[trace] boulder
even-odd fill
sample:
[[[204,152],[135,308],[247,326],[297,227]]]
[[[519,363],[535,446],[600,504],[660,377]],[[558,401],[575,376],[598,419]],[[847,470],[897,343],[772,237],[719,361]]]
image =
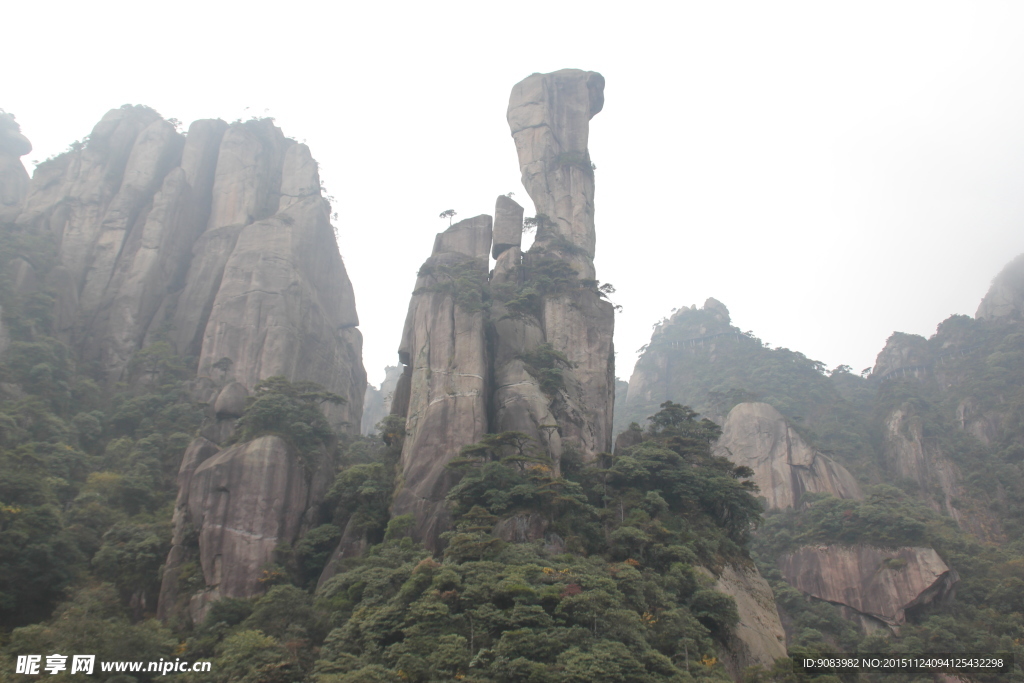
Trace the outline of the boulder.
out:
[[[883,548],[868,546],[845,547],[841,546],[806,546],[778,558],[778,564],[785,580],[800,591],[818,599],[848,607],[866,628],[885,626],[895,629],[905,622],[907,609],[949,597],[959,577],[942,559],[934,549],[917,547]]]
[[[501,194],[496,201],[492,250],[491,255],[496,259],[506,250],[513,247],[520,248],[522,240],[524,209],[510,197]]]
[[[722,433],[713,450],[714,454],[728,459],[739,466],[747,466],[754,471],[753,479],[771,509],[796,507],[804,493],[827,493],[839,498],[863,498],[860,488],[848,471],[833,460],[810,447],[775,408],[765,403],[740,403],[731,410],[723,426]]]
[[[239,382],[231,382],[222,389],[217,396],[214,406],[214,412],[216,417],[240,417],[243,413],[245,409],[249,393],[245,386]]]

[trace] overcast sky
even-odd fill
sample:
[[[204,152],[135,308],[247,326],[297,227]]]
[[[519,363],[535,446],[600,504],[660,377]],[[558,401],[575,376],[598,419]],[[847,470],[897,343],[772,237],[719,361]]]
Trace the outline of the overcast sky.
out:
[[[461,217],[493,212],[495,196],[512,191],[532,216],[505,117],[510,87],[529,74],[571,67],[599,71],[607,78],[605,110],[592,121],[590,151],[597,168],[597,276],[619,288],[613,299],[625,308],[616,321],[617,375],[627,379],[652,326],[675,308],[715,297],[728,305],[735,324],[774,345],[790,347],[827,364],[866,368],[894,330],[928,335],[951,313],[973,314],[992,278],[1024,245],[1024,2],[885,2],[473,3],[135,2],[9,3],[4,10],[4,63],[0,107],[14,114],[36,148],[23,161],[44,160],[85,135],[109,108],[141,103],[182,121],[273,116],[286,135],[309,144],[339,215],[341,251],[355,288],[369,378],[377,384],[396,353],[416,270],[429,254],[441,211],[453,207]]]

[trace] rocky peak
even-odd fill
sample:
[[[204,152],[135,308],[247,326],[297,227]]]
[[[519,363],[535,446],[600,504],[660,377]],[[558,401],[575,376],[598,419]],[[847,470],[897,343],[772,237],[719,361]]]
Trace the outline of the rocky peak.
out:
[[[291,381],[314,381],[345,400],[324,410],[331,424],[345,431],[358,431],[366,382],[353,291],[337,247],[328,202],[323,198],[316,164],[306,146],[289,139],[269,119],[244,122],[195,121],[184,136],[149,107],[125,106],[107,113],[84,142],[40,166],[13,213],[16,230],[48,237],[55,246],[56,266],[17,262],[15,283],[23,290],[45,287],[57,294],[56,332],[80,359],[100,367],[110,387],[119,382],[147,382],[128,373],[136,352],[160,340],[182,356],[198,357],[193,398],[208,405],[206,423],[184,454],[179,474],[172,549],[164,572],[159,611],[164,618],[190,600],[192,617],[200,620],[210,602],[224,596],[250,597],[262,591],[258,576],[279,545],[292,545],[313,524],[335,468],[326,450],[299,462],[282,438],[267,436],[225,447],[258,382],[279,375]],[[30,149],[9,118],[0,118],[0,166]],[[194,596],[177,595],[181,567],[194,559],[201,568],[206,588]],[[491,242],[488,235],[482,248],[484,263]]]
[[[917,376],[923,373],[931,366],[932,360],[927,340],[923,337],[918,335],[895,332],[888,339],[884,348],[878,355],[871,375],[882,379],[886,379],[896,376]]]
[[[994,279],[990,288],[978,307],[975,317],[979,319],[1002,319],[1019,320],[1024,319],[1024,253],[1011,261]]]
[[[56,332],[86,361],[99,363],[110,384],[126,380],[127,365],[137,351],[163,335],[179,354],[199,357],[199,373],[221,386],[235,380],[251,390],[259,380],[279,374],[291,380],[312,380],[343,396],[348,403],[332,410],[331,420],[357,430],[365,384],[353,291],[337,249],[328,204],[321,194],[316,164],[306,146],[286,138],[270,119],[229,124],[219,120],[196,120],[183,135],[151,108],[127,105],[107,112],[85,141],[39,167],[15,219],[18,229],[50,236],[57,246],[57,265],[46,272],[29,272],[23,281],[51,289],[58,297]]]
[[[538,221],[535,245],[557,253],[576,267],[582,279],[594,279],[593,259],[595,254],[596,236],[594,221],[594,172],[588,149],[589,122],[604,106],[604,78],[599,73],[565,68],[549,74],[533,74],[516,85],[511,92],[507,116],[518,154],[523,184],[535,204]]]
[[[401,460],[401,481],[393,502],[393,514],[414,514],[417,538],[433,548],[449,522],[442,502],[451,484],[446,465],[465,447],[488,433],[519,430],[550,458],[556,473],[565,447],[572,448],[587,460],[611,448],[611,424],[614,395],[613,308],[597,291],[593,262],[595,244],[593,171],[587,149],[590,119],[603,105],[603,77],[590,71],[565,70],[549,74],[535,74],[513,87],[507,116],[518,153],[524,184],[537,209],[537,238],[529,252],[522,253],[523,208],[506,195],[497,198],[494,217],[481,216],[456,224],[436,237],[433,253],[420,270],[398,353],[405,370],[395,391],[392,412],[407,418],[407,434]],[[488,254],[498,259],[493,272],[487,276]],[[558,381],[542,383],[539,378],[546,371]]]
[[[386,366],[385,371],[385,378],[378,388],[368,383],[365,393],[361,426],[361,434],[368,435],[374,432],[377,425],[383,418],[390,414],[393,397],[398,382],[402,374],[402,368],[398,366]]]

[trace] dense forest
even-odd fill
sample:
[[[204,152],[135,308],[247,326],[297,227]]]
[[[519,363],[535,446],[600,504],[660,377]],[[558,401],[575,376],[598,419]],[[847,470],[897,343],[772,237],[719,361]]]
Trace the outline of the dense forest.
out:
[[[972,352],[949,358],[930,376],[880,379],[831,370],[787,349],[771,349],[724,323],[709,329],[709,311],[693,311],[678,317],[652,345],[723,332],[713,351],[696,345],[675,358],[690,381],[678,383],[678,396],[696,409],[666,400],[630,430],[617,451],[592,464],[563,456],[560,477],[529,437],[512,431],[487,436],[450,465],[458,481],[448,496],[455,523],[442,554],[433,555],[408,539],[409,519],[387,513],[405,426],[400,418],[386,418],[371,437],[339,436],[323,419],[318,405],[338,398],[312,386],[274,378],[258,386],[235,430],[238,441],[276,433],[300,461],[314,449],[330,449],[337,471],[318,525],[264,569],[264,596],[217,601],[201,624],[153,619],[161,569],[169,549],[175,478],[181,453],[203,421],[204,407],[190,399],[191,363],[157,340],[135,356],[128,382],[108,390],[50,332],[53,298],[42,292],[19,297],[5,281],[1,290],[5,336],[0,483],[0,616],[8,664],[20,653],[91,652],[106,660],[210,659],[213,673],[195,680],[252,681],[656,681],[728,678],[718,657],[738,614],[731,598],[712,589],[714,569],[753,558],[773,589],[788,632],[791,657],[809,653],[1022,652],[1024,540],[1020,537],[1024,484],[1019,431],[1024,367],[1024,337],[1013,323],[952,317],[931,340],[910,340],[938,356],[954,342]],[[916,609],[898,633],[861,631],[834,606],[809,598],[785,583],[773,559],[800,546],[819,543],[934,547],[961,576],[955,600]],[[710,452],[721,428],[700,412],[721,418],[736,403],[753,399],[770,403],[790,418],[804,437],[857,473],[867,492],[863,501],[808,494],[799,508],[764,513],[747,471]],[[879,423],[895,406],[912,406],[929,438],[965,472],[960,508],[991,522],[987,539],[958,526],[917,483],[888,475]],[[987,444],[956,426],[956,410],[967,398],[1001,412],[1004,436]],[[332,579],[316,584],[338,538],[351,521],[372,542],[365,556],[344,561]],[[547,528],[546,542],[510,543],[491,532],[499,518]],[[2,258],[47,259],[47,247],[13,231],[3,235]],[[809,678],[781,659],[774,670],[749,669],[747,681],[795,681]],[[196,580],[194,563],[179,575],[183,589]]]
[[[804,671],[804,657],[856,654],[1024,653],[1024,257],[1007,266],[975,318],[954,314],[929,339],[895,332],[871,369],[833,368],[736,328],[722,302],[680,309],[657,325],[627,387],[614,378],[614,307],[594,272],[593,166],[586,148],[589,120],[603,108],[604,78],[595,72],[569,70],[532,75],[514,87],[508,118],[536,215],[536,241],[523,251],[524,209],[508,195],[498,196],[495,212],[448,225],[419,271],[401,341],[389,415],[360,430],[365,380],[355,303],[311,152],[267,121],[197,121],[184,134],[150,108],[127,106],[108,112],[88,140],[38,167],[31,191],[17,155],[18,201],[0,219],[0,680],[30,656],[93,654],[99,662],[209,662],[209,672],[175,672],[178,680],[259,683],[740,681],[744,683],[935,681],[931,673]],[[92,675],[113,683],[155,680],[160,672],[100,670]],[[1024,680],[1019,663],[1012,673],[970,673],[970,681]],[[23,141],[12,116],[0,133]]]
[[[807,494],[796,508],[767,511],[752,543],[752,556],[772,586],[789,638],[789,653],[794,657],[806,653],[1014,653],[1020,662],[1024,631],[1023,575],[1024,559],[1024,461],[1021,457],[1024,355],[1021,323],[1005,319],[976,319],[956,314],[942,323],[930,339],[895,333],[880,358],[880,364],[896,356],[911,373],[880,366],[855,375],[846,365],[830,370],[790,349],[768,347],[752,334],[732,326],[723,306],[715,302],[700,309],[684,309],[661,325],[638,364],[638,373],[669,372],[669,395],[721,421],[735,405],[745,401],[767,402],[777,409],[803,438],[853,472],[866,492],[862,500],[842,500],[826,494]],[[896,634],[884,628],[868,633],[843,616],[841,607],[807,597],[784,580],[775,560],[798,547],[824,545],[934,548],[959,576],[955,598],[914,608]],[[901,473],[886,438],[887,420],[898,410],[913,417],[913,423],[899,425],[902,430],[919,429],[933,468],[951,462],[958,475],[951,505],[937,482]],[[1019,680],[1019,673],[979,676],[978,680]],[[872,674],[870,680],[913,680],[910,676]],[[640,399],[626,408],[636,415],[649,409]],[[777,674],[753,676],[752,680],[788,680]]]
[[[0,610],[6,666],[20,654],[90,652],[102,660],[212,659],[212,681],[355,681],[394,680],[561,681],[726,680],[718,648],[738,618],[731,598],[712,589],[711,568],[745,560],[750,533],[761,514],[745,472],[710,454],[719,427],[683,406],[668,402],[655,413],[635,445],[588,466],[570,454],[563,456],[560,476],[552,477],[552,464],[527,436],[512,431],[488,436],[451,464],[459,482],[448,495],[456,525],[436,557],[408,539],[409,519],[388,514],[405,420],[387,417],[370,438],[335,433],[318,410],[322,401],[339,399],[310,385],[273,378],[258,385],[235,429],[235,441],[275,433],[300,461],[317,449],[329,449],[337,469],[317,526],[263,569],[264,596],[215,602],[202,624],[154,619],[162,566],[169,551],[176,476],[181,454],[203,422],[206,408],[190,398],[194,360],[175,356],[169,344],[157,341],[134,356],[128,380],[109,390],[51,333],[53,298],[44,292],[21,297],[5,280],[0,291],[7,346],[3,358],[0,469]],[[371,540],[371,548],[317,588],[317,580],[342,531],[351,523]],[[551,543],[508,543],[490,533],[498,517],[547,526]],[[12,230],[4,233],[1,258],[50,259],[48,247]],[[199,586],[194,562],[178,575],[183,590]]]

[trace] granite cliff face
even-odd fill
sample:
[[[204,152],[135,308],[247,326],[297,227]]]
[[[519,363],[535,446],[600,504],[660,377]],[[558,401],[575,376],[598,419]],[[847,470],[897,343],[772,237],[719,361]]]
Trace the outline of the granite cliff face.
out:
[[[829,546],[813,547],[807,546],[778,558],[779,566],[786,581],[808,595],[848,608],[847,617],[858,621],[866,631],[885,626],[895,629],[906,621],[906,610],[949,597],[959,577],[932,548],[906,548],[888,549],[865,546],[851,547]]]
[[[85,141],[39,166],[27,187],[20,181],[17,156],[31,149],[9,117],[0,117],[0,165],[3,219],[12,230],[55,244],[53,263],[11,262],[15,285],[20,291],[44,290],[56,296],[55,333],[83,364],[93,365],[110,389],[121,381],[132,387],[158,380],[131,366],[138,351],[159,342],[182,357],[197,359],[192,398],[206,404],[207,418],[199,435],[185,451],[179,473],[172,548],[164,571],[159,613],[164,618],[190,604],[192,619],[200,620],[210,602],[224,596],[249,597],[263,591],[258,576],[279,545],[291,545],[309,528],[335,472],[327,452],[300,462],[281,438],[269,436],[225,447],[254,387],[262,380],[281,375],[291,381],[313,380],[345,401],[324,411],[334,427],[357,433],[366,383],[353,292],[337,247],[315,162],[306,146],[287,139],[269,119],[230,124],[217,120],[196,121],[184,135],[150,108],[129,105],[106,113]],[[204,587],[195,595],[179,595],[179,575],[190,561],[199,565]]]
[[[727,564],[715,581],[714,589],[731,597],[735,602],[739,619],[726,645],[724,654],[726,669],[736,680],[740,680],[744,669],[751,666],[760,666],[770,669],[776,660],[787,656],[785,632],[781,623],[771,588],[755,568]]]
[[[398,353],[404,369],[397,393],[406,418],[406,437],[399,465],[401,480],[392,503],[394,515],[413,514],[416,538],[433,545],[441,532],[447,530],[448,516],[443,500],[453,481],[446,467],[461,446],[476,442],[488,431],[489,367],[484,310],[459,301],[450,284],[474,290],[483,286],[487,276],[487,258],[491,243],[491,216],[480,216],[460,222],[437,236],[432,255],[420,270]]]
[[[863,498],[860,487],[848,471],[829,457],[811,448],[776,409],[766,403],[741,403],[731,410],[723,426],[722,434],[715,446],[715,454],[729,459],[736,464],[750,467],[754,473],[753,480],[760,490],[760,495],[766,498],[769,509],[796,507],[804,493],[827,493],[839,498]]]
[[[57,264],[43,272],[42,264],[28,264],[24,281],[52,290],[58,299],[56,332],[87,362],[97,363],[110,384],[127,379],[126,371],[135,351],[160,339],[168,339],[178,354],[199,357],[198,373],[222,385],[235,379],[250,388],[259,380],[275,375],[318,382],[347,400],[331,417],[337,423],[359,423],[365,379],[352,289],[336,247],[327,203],[321,195],[316,165],[306,146],[287,139],[269,120],[230,124],[217,120],[196,121],[185,136],[148,107],[126,106],[107,113],[82,144],[39,166],[15,220],[17,229],[43,235],[58,245]]]
[[[522,431],[550,458],[556,473],[565,448],[575,449],[585,461],[610,448],[614,391],[613,308],[598,290],[594,274],[594,179],[587,146],[590,119],[603,107],[603,77],[593,72],[565,70],[549,74],[534,74],[513,88],[507,116],[518,153],[524,184],[537,209],[537,237],[529,252],[521,251],[524,209],[507,196],[498,197],[494,217],[480,216],[456,224],[437,237],[432,255],[420,271],[398,354],[405,369],[394,394],[392,413],[407,417],[408,433],[401,460],[401,477],[393,506],[394,515],[415,514],[417,538],[432,548],[448,521],[441,501],[451,484],[445,468],[461,449],[489,432]],[[494,269],[488,276],[488,255],[497,259]]]

